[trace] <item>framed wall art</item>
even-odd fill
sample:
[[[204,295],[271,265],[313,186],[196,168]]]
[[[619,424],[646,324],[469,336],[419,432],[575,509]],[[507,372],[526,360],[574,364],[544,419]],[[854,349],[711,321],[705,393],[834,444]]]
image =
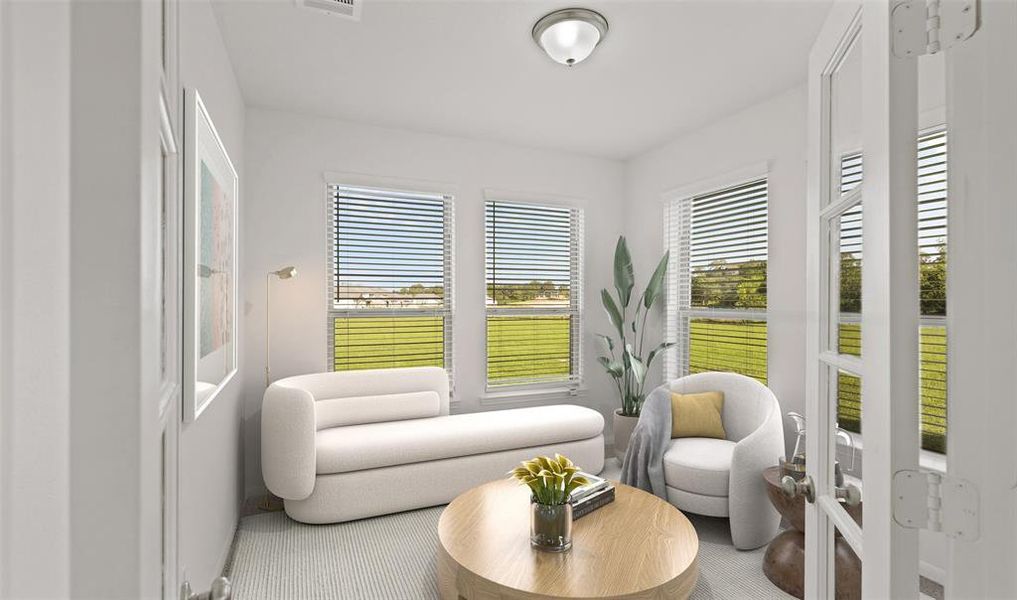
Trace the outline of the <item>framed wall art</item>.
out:
[[[238,176],[197,90],[187,89],[185,100],[184,237],[184,362],[184,422],[194,422],[236,374],[238,359],[237,336],[237,212]]]

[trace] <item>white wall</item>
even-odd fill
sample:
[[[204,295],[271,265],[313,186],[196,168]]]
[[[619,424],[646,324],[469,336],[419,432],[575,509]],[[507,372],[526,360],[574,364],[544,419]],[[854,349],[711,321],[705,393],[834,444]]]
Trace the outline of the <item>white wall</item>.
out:
[[[805,271],[806,118],[807,94],[804,86],[788,91],[769,100],[682,137],[662,147],[632,159],[627,165],[626,180],[627,218],[625,228],[637,270],[643,272],[653,268],[663,251],[663,227],[664,195],[669,191],[727,175],[763,162],[768,164],[769,220],[768,271],[768,383],[780,400],[782,410],[804,413]],[[660,381],[660,364],[653,370],[654,382]],[[793,443],[788,427],[786,438],[788,444]]]
[[[196,590],[206,589],[212,579],[220,574],[228,554],[243,499],[243,479],[242,378],[248,369],[242,351],[239,355],[239,373],[194,423],[182,425],[180,441],[179,486],[179,554],[181,570]],[[241,223],[246,209],[247,193],[245,184],[244,149],[245,105],[222,39],[214,13],[208,0],[182,0],[179,5],[180,82],[183,87],[197,89],[240,177],[238,205]],[[246,333],[242,315],[238,315],[239,325],[238,336],[241,349]],[[240,226],[240,260],[243,260],[244,228]],[[243,281],[241,279],[239,305],[244,303]]]
[[[245,428],[248,495],[264,490],[260,467],[260,406],[264,389],[265,273],[292,264],[300,271],[296,279],[272,282],[272,377],[326,370],[326,236],[327,218],[324,174],[330,172],[366,174],[372,178],[394,178],[443,184],[456,196],[456,310],[454,330],[457,413],[525,404],[558,402],[563,399],[545,399],[494,405],[481,402],[484,391],[484,188],[576,198],[585,208],[586,239],[585,342],[584,362],[587,396],[576,400],[608,414],[618,404],[609,382],[596,363],[591,332],[608,330],[598,299],[599,289],[610,284],[609,266],[614,240],[620,232],[624,210],[622,165],[618,162],[471,140],[393,130],[336,120],[249,108],[247,122],[243,278],[245,285]]]

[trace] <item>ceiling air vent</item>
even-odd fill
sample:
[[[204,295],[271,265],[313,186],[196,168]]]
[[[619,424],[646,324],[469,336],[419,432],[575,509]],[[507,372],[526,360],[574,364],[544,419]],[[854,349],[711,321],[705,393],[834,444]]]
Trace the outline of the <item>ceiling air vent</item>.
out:
[[[361,20],[360,19],[362,0],[295,0],[297,5],[334,15],[357,21]]]

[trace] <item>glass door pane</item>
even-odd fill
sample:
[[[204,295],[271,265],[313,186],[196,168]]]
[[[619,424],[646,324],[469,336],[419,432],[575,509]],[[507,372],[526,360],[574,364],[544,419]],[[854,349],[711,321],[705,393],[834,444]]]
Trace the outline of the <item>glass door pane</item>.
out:
[[[860,29],[849,39],[847,49],[829,76],[829,112],[830,150],[828,180],[831,187],[828,201],[832,203],[845,196],[860,182],[860,164],[850,162],[845,164],[841,161],[846,157],[859,157],[862,150],[862,49]]]
[[[862,183],[862,44],[860,29],[847,36],[846,48],[829,76],[829,121],[830,140],[828,149],[830,200],[823,216],[823,226],[829,234],[825,235],[827,260],[822,267],[827,269],[829,311],[825,325],[829,342],[826,350],[832,355],[847,355],[855,362],[838,360],[824,366],[829,420],[817,426],[825,427],[834,446],[827,472],[831,474],[831,481],[826,483],[843,489],[846,475],[861,475],[860,464],[856,451],[856,436],[861,430],[861,379],[846,365],[859,365],[861,354],[862,286],[862,198],[864,194]]]
[[[860,357],[862,353],[861,340],[862,292],[862,251],[863,243],[862,206],[860,201],[846,210],[830,224],[830,277],[833,317],[830,324],[831,334],[829,350],[837,353]]]

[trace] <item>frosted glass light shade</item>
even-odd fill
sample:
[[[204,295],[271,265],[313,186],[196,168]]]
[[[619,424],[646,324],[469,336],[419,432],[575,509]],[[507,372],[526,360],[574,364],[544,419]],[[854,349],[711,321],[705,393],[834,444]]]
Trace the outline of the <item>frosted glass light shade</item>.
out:
[[[532,32],[534,40],[548,55],[554,61],[567,66],[572,66],[588,58],[607,32],[607,22],[602,15],[587,9],[565,9],[550,13],[539,20],[535,25]]]

